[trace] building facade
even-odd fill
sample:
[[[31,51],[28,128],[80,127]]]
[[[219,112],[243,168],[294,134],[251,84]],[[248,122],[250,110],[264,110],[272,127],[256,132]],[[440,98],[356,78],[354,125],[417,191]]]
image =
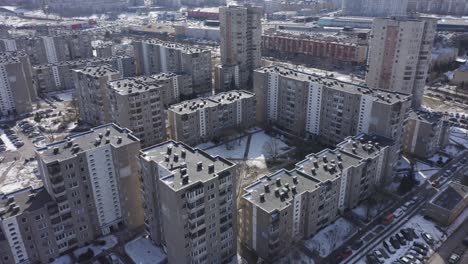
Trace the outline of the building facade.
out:
[[[468,2],[461,0],[408,0],[408,11],[413,12],[427,13],[431,14],[448,15],[462,16],[468,14]]]
[[[190,47],[178,44],[158,41],[159,40],[150,40],[146,41],[139,41],[133,42],[134,52],[137,68],[137,74],[142,75],[147,75],[161,73],[168,73],[187,74],[192,77],[193,92],[197,94],[211,94],[212,90],[212,79],[211,54],[210,50],[194,47]]]
[[[389,90],[413,95],[413,106],[418,108],[421,104],[431,59],[431,53],[437,26],[437,19],[431,18],[420,18],[416,19],[400,18],[376,18],[373,22],[371,34],[368,58],[368,71],[366,77],[366,82],[369,87],[373,88]]]
[[[234,90],[229,92],[221,93],[208,98],[189,100],[171,106],[168,110],[168,119],[171,138],[193,146],[205,142],[222,137],[231,130],[241,130],[249,128],[255,125],[255,96],[252,92]]]
[[[169,141],[141,151],[140,156],[142,175],[142,190],[145,203],[145,227],[150,237],[155,244],[162,245],[167,248],[168,263],[228,263],[237,253],[236,221],[237,217],[236,196],[236,180],[238,176],[235,164],[220,157],[213,157],[198,149],[194,149],[182,143]]]
[[[22,114],[32,111],[32,101],[36,99],[35,89],[33,85],[31,67],[28,56],[23,52],[20,51],[16,52],[8,52],[0,53],[0,116],[6,116]]]
[[[330,78],[293,70],[282,66],[271,66],[255,70],[254,83],[257,108],[256,113],[258,122],[265,127],[273,127],[291,135],[303,138],[319,138],[324,144],[335,145],[347,137],[361,133],[370,133],[390,138],[395,141],[396,146],[401,146],[405,116],[409,110],[411,102],[411,96],[403,94],[381,90],[374,90],[367,87]]]
[[[260,67],[261,59],[261,40],[262,28],[261,19],[263,15],[263,9],[249,5],[242,6],[229,6],[220,8],[220,30],[221,40],[220,44],[221,54],[221,68],[229,67],[230,68],[237,67],[238,82],[237,89],[248,89],[252,85],[253,77],[253,70]],[[222,83],[217,83],[215,88],[219,91],[224,91],[224,87]],[[222,70],[218,75],[223,73]],[[218,78],[221,80],[226,78]]]
[[[128,1],[124,0],[84,0],[80,1],[68,0],[45,0],[45,3],[48,7],[49,11],[53,12],[68,15],[87,14],[101,13],[121,11],[125,10],[128,6]]]
[[[145,77],[132,78],[116,80],[108,83],[109,89],[110,109],[111,121],[122,127],[128,128],[132,131],[134,136],[138,138],[142,147],[148,147],[162,142],[166,140],[165,115],[165,109],[163,104],[162,87],[157,85],[145,82],[140,79]]]
[[[67,33],[54,34],[49,36],[35,37],[24,37],[9,39],[4,39],[0,40],[0,51],[13,51],[22,50],[28,54],[30,58],[31,64],[35,65],[40,64],[54,63],[58,62],[91,58],[93,49],[91,45],[92,35],[87,33],[79,32],[65,32]]]
[[[110,110],[110,103],[107,83],[122,78],[121,73],[107,65],[102,65],[100,66],[91,66],[79,69],[73,70],[76,90],[79,106],[80,120],[81,120],[93,126],[97,126],[109,123],[111,119]]]
[[[443,149],[448,142],[449,130],[449,126],[448,121],[445,116],[441,113],[421,111],[411,111],[407,119],[407,123],[405,129],[403,144],[403,151],[414,156],[425,159],[430,157],[435,154],[438,150]]]
[[[326,149],[318,153],[309,155],[302,161],[296,164],[296,168],[290,171],[284,169],[270,175],[264,176],[251,185],[246,187],[240,203],[242,209],[239,214],[239,236],[241,243],[241,255],[247,251],[254,254],[263,260],[271,263],[289,253],[292,245],[300,240],[309,238],[336,220],[340,212],[356,207],[359,202],[369,197],[385,180],[388,171],[387,166],[393,142],[389,139],[363,134],[354,137],[350,137],[338,145],[334,150]]]
[[[119,71],[123,77],[130,77],[135,76],[136,72],[135,63],[133,57],[127,56],[113,56],[115,57],[97,58],[93,58],[81,60],[69,61],[45,64],[33,66],[33,74],[34,82],[37,88],[38,93],[43,93],[61,91],[75,88],[75,81],[73,75],[73,70],[88,66],[97,66],[106,64]]]

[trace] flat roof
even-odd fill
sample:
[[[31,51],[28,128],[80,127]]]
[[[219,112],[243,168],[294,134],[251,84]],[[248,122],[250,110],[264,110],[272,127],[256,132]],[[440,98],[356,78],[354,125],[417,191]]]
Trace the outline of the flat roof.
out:
[[[138,77],[134,78],[127,78],[119,79],[114,81],[108,82],[109,88],[115,92],[122,95],[136,94],[153,90],[160,89],[161,87],[150,82],[148,77]]]
[[[441,208],[448,210],[453,210],[459,203],[464,201],[468,195],[468,187],[458,183],[452,182],[435,197],[431,201],[431,203]]]
[[[115,124],[111,123],[93,128],[86,132],[73,135],[67,137],[62,141],[56,142],[48,145],[42,148],[35,150],[46,163],[68,159],[69,158],[80,154],[87,151],[104,145],[109,144],[115,147],[125,146],[134,142],[139,142],[139,139],[134,136],[131,131],[125,128],[122,128]]]
[[[421,121],[433,124],[431,123],[436,123],[445,118],[445,117],[442,113],[436,112],[426,111],[420,110],[416,110],[408,113],[408,118]]]
[[[86,66],[82,68],[73,70],[76,72],[81,73],[88,76],[97,77],[109,76],[121,73],[117,70],[113,69],[110,65],[104,64],[105,65],[91,66]]]
[[[144,40],[140,42],[144,43],[149,44],[162,46],[167,48],[179,50],[187,54],[204,53],[211,52],[210,50],[196,46],[190,45],[185,45],[177,43],[169,42],[165,42],[160,40],[154,39],[150,39],[152,40]]]
[[[395,92],[385,90],[373,89],[366,86],[348,82],[345,82],[334,78],[321,76],[317,74],[299,71],[280,65],[273,65],[255,70],[256,72],[265,73],[275,73],[285,77],[301,81],[314,82],[318,83],[327,87],[350,93],[365,95],[372,97],[374,101],[389,104],[408,101],[411,99],[411,95]]]
[[[168,171],[168,175],[158,175],[161,177],[161,181],[170,187],[175,190],[190,188],[198,183],[208,181],[226,170],[235,166],[235,164],[219,156],[212,156],[205,152],[197,148],[193,148],[181,142],[171,140],[140,151],[140,158],[148,162],[154,162],[164,168]],[[184,184],[183,181],[183,176],[188,178],[188,182]],[[212,171],[208,168],[212,166]]]
[[[25,52],[21,51],[16,51],[12,52],[4,52],[0,53],[0,62],[1,64],[18,63],[20,62],[20,57],[26,57],[27,55]]]
[[[4,194],[0,194],[0,219],[5,219],[14,216],[22,214],[24,212],[31,212],[44,207],[48,203],[53,201],[50,196],[44,188],[34,189],[29,187],[10,193]]]
[[[252,93],[247,91],[241,90],[234,90],[232,91],[220,93],[210,97],[206,98],[199,98],[191,100],[184,101],[180,103],[169,106],[169,110],[179,114],[183,114],[192,113],[197,111],[201,109],[216,107],[221,104],[230,104],[239,100],[250,98],[256,96]]]
[[[59,67],[62,66],[73,66],[78,65],[78,66],[87,64],[92,63],[98,63],[103,62],[101,63],[111,62],[117,59],[133,59],[133,58],[129,56],[125,56],[121,55],[122,56],[114,56],[102,58],[98,57],[77,60],[67,61],[63,61],[59,62],[36,65],[33,66],[34,69],[42,69],[49,68],[55,66]]]

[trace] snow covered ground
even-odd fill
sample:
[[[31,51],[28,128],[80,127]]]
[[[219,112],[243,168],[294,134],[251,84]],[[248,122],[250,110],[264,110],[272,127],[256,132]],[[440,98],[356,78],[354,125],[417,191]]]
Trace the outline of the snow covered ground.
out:
[[[423,184],[426,180],[427,180],[433,175],[439,171],[440,171],[441,168],[436,166],[432,166],[426,163],[419,161],[417,161],[415,165],[416,174],[416,178],[419,182],[419,185]]]
[[[435,154],[427,160],[434,162],[435,165],[439,166],[443,166],[443,164],[445,164],[448,160],[450,158],[445,155],[442,155],[437,153]],[[442,164],[437,163],[439,162],[440,160]]]
[[[42,181],[39,179],[36,168],[37,168],[37,161],[29,162],[25,164],[19,161],[16,162],[12,161],[7,163],[0,163],[0,175],[6,174],[4,180],[0,184],[0,192],[7,193],[13,192],[27,187],[31,186],[35,188],[42,186]]]
[[[243,137],[239,143],[239,140],[235,140],[230,142],[226,144],[223,144],[214,148],[206,150],[211,155],[216,156],[220,156],[227,159],[243,159],[245,151],[247,144],[247,137]]]
[[[167,257],[165,253],[164,253],[162,249],[154,245],[148,238],[140,237],[130,242],[125,245],[125,251],[128,256],[132,259],[134,263],[141,264],[154,264],[163,263],[167,261]]]
[[[11,151],[17,150],[17,149],[13,143],[12,143],[8,137],[1,128],[0,130],[0,138],[3,142],[6,148],[6,150],[13,150]]]
[[[65,92],[54,94],[56,97],[64,101],[71,101],[73,100],[74,92],[72,91],[68,91],[66,92]]]
[[[72,260],[70,256],[69,255],[66,255],[62,256],[58,258],[54,261],[48,264],[72,264]]]
[[[88,247],[89,248],[93,251],[95,256],[99,254],[104,251],[113,247],[118,243],[117,239],[114,235],[110,235],[98,239],[94,242],[99,241],[106,241],[105,245],[100,246],[102,245],[93,244],[93,242],[88,246],[83,247],[75,250],[73,253],[76,256],[74,257],[78,257],[82,254],[88,251]]]
[[[304,254],[299,250],[296,248],[292,250],[291,251],[288,255],[287,255],[274,263],[278,264],[314,264],[314,260]]]
[[[272,152],[276,152],[277,156],[285,153],[292,149],[287,145],[280,139],[274,138],[268,135],[264,131],[253,134],[251,141],[248,155],[248,159],[247,164],[252,167],[256,167],[260,169],[266,168],[266,161],[271,158]]]
[[[311,238],[305,241],[304,245],[310,250],[315,251],[322,257],[326,257],[334,250],[340,246],[356,233],[358,229],[355,225],[348,221],[342,218],[338,218],[335,223],[330,225],[323,229]]]
[[[449,142],[457,144],[462,145],[466,148],[468,148],[468,130],[461,128],[455,127],[451,127],[450,129]]]

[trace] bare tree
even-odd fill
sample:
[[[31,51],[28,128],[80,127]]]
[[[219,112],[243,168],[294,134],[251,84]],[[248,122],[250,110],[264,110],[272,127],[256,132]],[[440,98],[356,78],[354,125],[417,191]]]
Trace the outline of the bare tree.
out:
[[[280,144],[279,139],[275,138],[271,138],[263,147],[266,155],[269,160],[275,161],[278,159],[280,152]]]

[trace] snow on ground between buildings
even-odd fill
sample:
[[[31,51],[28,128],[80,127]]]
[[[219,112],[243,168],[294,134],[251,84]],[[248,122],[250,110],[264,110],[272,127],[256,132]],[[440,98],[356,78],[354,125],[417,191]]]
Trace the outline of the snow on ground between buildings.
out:
[[[219,156],[228,159],[243,159],[247,143],[247,141],[248,137],[242,137],[242,138],[239,143],[239,139],[228,142],[228,143],[217,146],[217,147],[206,150],[206,152],[213,156]]]
[[[416,177],[416,178],[419,182],[419,185],[423,184],[423,183],[440,170],[440,168],[436,166],[432,166],[426,163],[419,161],[417,161],[415,165]]]
[[[114,235],[110,235],[108,236],[102,237],[96,240],[89,245],[75,250],[73,253],[76,256],[74,257],[78,257],[82,254],[87,252],[89,247],[94,253],[94,256],[98,255],[104,251],[109,249],[117,245],[117,239]],[[98,241],[105,241],[105,244],[101,246],[102,245],[98,245]]]
[[[450,155],[454,156],[458,156],[461,151],[463,151],[463,149],[458,146],[454,145],[449,145],[445,147],[444,152]]]
[[[69,255],[66,255],[62,256],[58,258],[54,261],[49,264],[71,264],[73,263],[71,257]]]
[[[11,151],[17,150],[16,146],[12,143],[8,137],[1,128],[0,130],[0,138],[5,146],[6,150],[13,150]]]
[[[69,92],[64,92],[55,94],[53,95],[60,99],[64,101],[72,101],[73,99],[73,91],[67,91]]]
[[[260,169],[266,168],[266,163],[267,159],[270,159],[273,153],[276,153],[276,157],[277,156],[281,155],[292,149],[281,140],[277,138],[272,137],[263,132],[264,131],[253,134],[252,136],[248,155],[248,159],[247,163],[249,166],[256,167]]]
[[[462,145],[466,148],[468,148],[468,130],[466,130],[462,128],[455,127],[451,127],[450,129],[449,140],[451,142],[453,142],[457,144]]]
[[[448,160],[450,158],[444,155],[436,154],[435,154],[427,160],[434,162],[434,165],[436,165],[440,167],[442,167],[444,163],[445,164]],[[438,164],[439,160],[443,163],[442,164]]]
[[[16,163],[12,161],[12,162],[1,164],[0,173],[2,175],[6,173],[4,180],[0,184],[0,192],[6,193],[10,193],[30,186],[36,188],[42,186],[42,182],[36,174],[37,172],[37,161],[30,162],[25,164],[21,161],[17,161]]]
[[[141,264],[155,264],[162,263],[166,262],[167,258],[166,254],[164,253],[162,249],[154,245],[148,238],[140,237],[130,242],[125,245],[125,251],[128,256],[132,259],[134,263]]]
[[[275,262],[277,264],[314,264],[314,260],[303,253],[300,250],[296,248],[292,250],[291,250],[289,254]]]
[[[310,250],[317,252],[321,257],[325,257],[329,255],[334,250],[340,246],[356,233],[358,229],[355,225],[348,221],[342,218],[338,218],[334,223],[328,226],[309,239],[304,242],[304,245]]]

